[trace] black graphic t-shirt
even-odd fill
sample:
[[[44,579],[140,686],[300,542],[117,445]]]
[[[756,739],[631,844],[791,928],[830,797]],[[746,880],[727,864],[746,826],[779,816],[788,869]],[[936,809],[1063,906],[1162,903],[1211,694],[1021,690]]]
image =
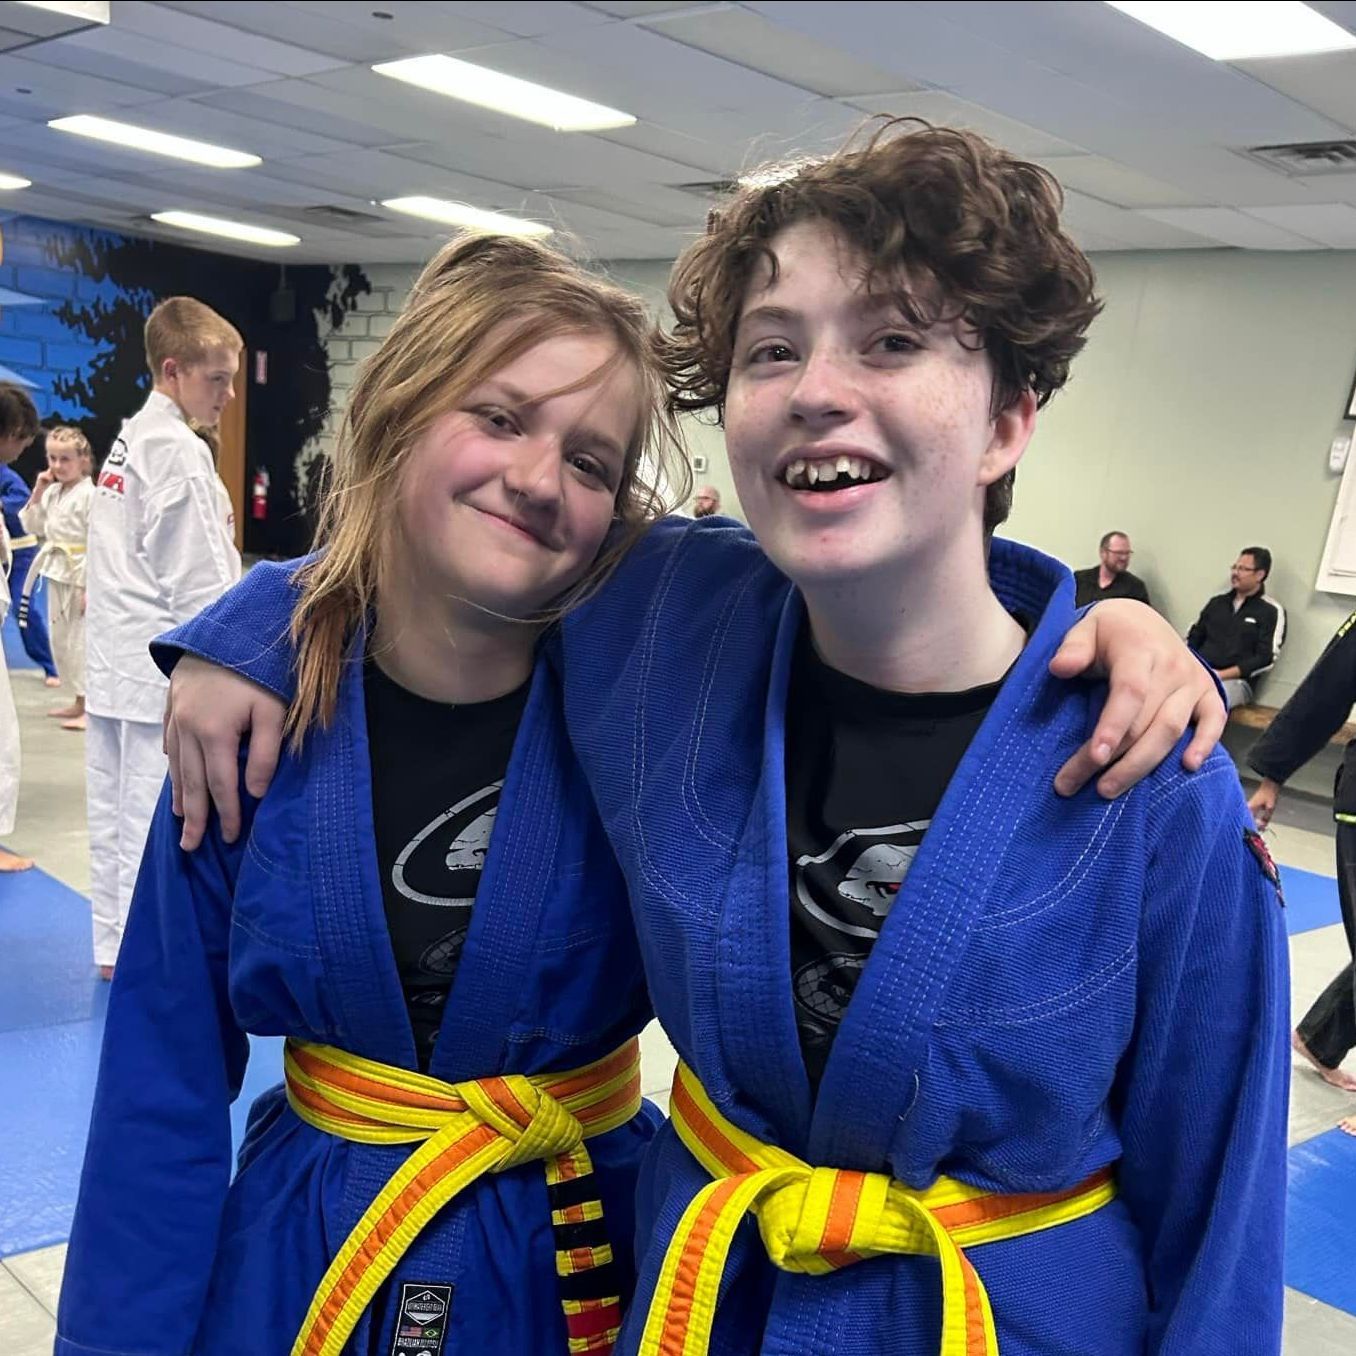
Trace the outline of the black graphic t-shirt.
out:
[[[466,705],[444,704],[418,696],[392,681],[369,658],[364,670],[364,693],[370,752],[377,856],[392,947],[413,1030],[420,1068],[427,1070],[464,942],[515,737],[527,698],[528,684],[493,701]]]
[[[818,1087],[840,1022],[872,948],[952,776],[1001,687],[1001,682],[958,693],[902,694],[877,689],[828,667],[815,653],[806,628],[795,655],[787,709],[786,779],[791,901],[790,937],[795,1008],[803,1055],[813,1085]]]

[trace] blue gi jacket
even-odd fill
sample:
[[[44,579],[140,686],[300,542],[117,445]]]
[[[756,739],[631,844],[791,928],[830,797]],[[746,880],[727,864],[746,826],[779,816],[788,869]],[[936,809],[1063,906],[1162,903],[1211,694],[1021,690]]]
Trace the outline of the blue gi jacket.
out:
[[[1280,1350],[1288,1056],[1287,946],[1278,895],[1244,837],[1251,824],[1231,761],[1219,751],[1192,777],[1174,756],[1124,798],[1106,803],[1090,789],[1066,802],[1052,792],[1054,772],[1093,730],[1105,689],[1051,679],[1047,665],[1075,616],[1069,571],[1030,549],[994,542],[989,576],[1001,599],[1040,622],[951,782],[880,935],[839,1029],[816,1101],[812,1102],[793,1015],[785,812],[784,708],[802,601],[740,528],[711,519],[656,534],[612,584],[564,625],[567,725],[629,884],[657,1016],[724,1116],[814,1164],[883,1172],[920,1189],[944,1173],[999,1192],[1070,1188],[1106,1164],[1117,1164],[1119,1199],[1074,1225],[971,1250],[993,1304],[1003,1356],[1272,1356]],[[938,1268],[932,1258],[879,1258],[823,1277],[774,1273],[749,1223],[736,1242],[711,1350],[723,1353],[936,1356],[939,1328]],[[667,1126],[645,1162],[637,1211],[642,1277],[619,1351],[634,1351],[665,1246],[706,1175]]]
[[[287,753],[265,798],[247,806],[246,831],[235,846],[222,843],[215,825],[200,852],[183,854],[166,792],[153,827],[113,985],[91,1133],[62,1294],[56,1356],[242,1356],[284,1356],[333,1253],[409,1149],[344,1143],[301,1122],[277,1088],[256,1101],[231,1187],[228,1105],[240,1087],[249,1033],[295,1035],[413,1070],[418,1064],[389,939],[375,858],[361,665],[354,663],[342,683],[339,717],[331,730],[313,735],[300,755]],[[430,1072],[444,1080],[575,1068],[605,1055],[640,1030],[650,1015],[625,890],[563,733],[558,677],[541,661],[518,734],[466,940]],[[396,1316],[386,1296],[406,1281],[455,1285],[445,1352],[564,1353],[566,1343],[543,1168],[531,1163],[479,1181],[440,1214],[416,1242],[344,1351],[388,1356]],[[629,1295],[636,1171],[660,1116],[649,1104],[627,1126],[590,1141],[607,1222]],[[253,610],[253,636],[283,645],[292,598],[285,569],[261,566],[249,577],[269,598]]]
[[[1005,604],[1040,621],[951,783],[859,982],[814,1104],[800,1054],[792,1003],[783,753],[785,700],[802,602],[745,531],[723,519],[660,523],[597,596],[562,626],[567,727],[629,886],[652,998],[668,1034],[727,1118],[817,1164],[883,1172],[921,1188],[942,1172],[1002,1192],[1069,1188],[1107,1164],[1117,1164],[1119,1199],[1086,1220],[970,1252],[993,1302],[1003,1356],[1270,1356],[1279,1351],[1287,1082],[1287,951],[1277,895],[1244,838],[1250,824],[1231,762],[1219,752],[1193,777],[1172,757],[1130,794],[1108,804],[1090,790],[1064,802],[1050,788],[1055,771],[1093,729],[1105,689],[1051,680],[1046,666],[1074,617],[1072,579],[1064,567],[1031,550],[996,541],[990,579]],[[750,1222],[737,1235],[713,1339],[713,1353],[936,1356],[940,1311],[935,1260],[882,1257],[820,1278],[775,1273]],[[639,1291],[619,1349],[634,1351],[664,1248],[705,1175],[667,1127],[644,1162],[638,1206]],[[284,657],[248,639],[250,580],[176,635],[181,645],[287,691]]]

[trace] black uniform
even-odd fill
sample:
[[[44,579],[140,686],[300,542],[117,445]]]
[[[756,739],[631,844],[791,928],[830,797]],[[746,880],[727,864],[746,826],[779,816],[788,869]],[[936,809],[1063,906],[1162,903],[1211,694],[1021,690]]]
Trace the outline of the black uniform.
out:
[[[1115,598],[1127,598],[1151,605],[1147,587],[1142,579],[1127,570],[1116,575],[1104,590],[1100,585],[1100,566],[1095,566],[1074,572],[1076,591],[1076,606],[1081,607],[1090,603]]]
[[[1216,671],[1238,666],[1242,680],[1251,682],[1256,674],[1271,667],[1284,639],[1285,615],[1279,603],[1266,596],[1263,588],[1234,607],[1234,593],[1228,592],[1210,599],[1188,634],[1187,641]]]
[[[1246,759],[1259,774],[1281,784],[1323,747],[1345,722],[1356,698],[1356,616],[1355,612],[1343,624],[1307,676]],[[1337,1068],[1356,1043],[1356,971],[1350,962],[1315,1002],[1297,1029],[1314,1057],[1326,1067]],[[1343,921],[1350,949],[1356,957],[1356,741],[1347,743],[1334,787],[1338,887]]]

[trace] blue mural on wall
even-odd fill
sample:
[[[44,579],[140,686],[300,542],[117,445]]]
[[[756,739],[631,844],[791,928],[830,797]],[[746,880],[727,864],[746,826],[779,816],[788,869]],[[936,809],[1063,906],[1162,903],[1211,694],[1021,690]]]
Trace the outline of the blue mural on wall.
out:
[[[277,265],[112,232],[22,216],[0,217],[0,380],[17,380],[28,388],[45,423],[78,423],[102,458],[123,420],[138,408],[150,386],[141,336],[145,317],[158,300],[173,295],[194,295],[230,319],[246,339],[246,488],[262,470],[270,487],[267,518],[244,518],[245,549],[263,555],[295,555],[309,546],[310,525],[303,506],[315,502],[299,479],[302,450],[320,433],[329,410],[331,390],[325,339],[371,286],[359,266],[302,265],[281,270]],[[17,463],[30,482],[39,468],[35,448]],[[254,359],[259,352],[268,355],[262,367]]]

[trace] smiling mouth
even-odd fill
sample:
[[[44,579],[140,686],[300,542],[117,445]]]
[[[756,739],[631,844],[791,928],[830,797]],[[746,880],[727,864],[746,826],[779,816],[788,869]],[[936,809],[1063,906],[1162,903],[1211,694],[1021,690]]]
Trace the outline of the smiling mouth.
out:
[[[791,490],[826,493],[878,482],[888,477],[888,470],[870,459],[850,454],[839,454],[816,458],[797,458],[788,463],[777,478]]]
[[[490,511],[476,508],[477,512],[494,521],[502,527],[510,530],[523,537],[544,549],[552,549],[548,543],[529,528],[521,523]]]

